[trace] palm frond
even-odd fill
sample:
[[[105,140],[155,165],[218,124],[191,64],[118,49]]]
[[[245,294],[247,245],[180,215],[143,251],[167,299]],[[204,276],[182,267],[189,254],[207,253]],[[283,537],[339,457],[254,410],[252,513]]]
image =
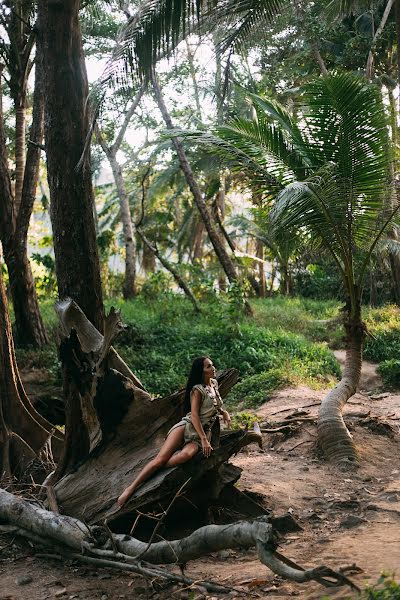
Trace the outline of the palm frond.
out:
[[[222,50],[240,43],[249,35],[255,23],[270,21],[279,10],[283,0],[143,0],[135,13],[121,30],[111,58],[108,63],[101,79],[101,83],[111,82],[118,85],[136,75],[147,80],[153,66],[160,57],[171,53],[182,39],[192,32],[212,31],[219,27],[226,28],[228,33],[219,46]]]
[[[286,109],[281,104],[274,100],[251,93],[246,94],[255,107],[259,118],[264,118],[269,117],[274,121],[278,123],[281,129],[287,133],[291,140],[293,145],[297,152],[302,157],[304,164],[311,167],[315,167],[312,151],[309,146],[299,126]]]

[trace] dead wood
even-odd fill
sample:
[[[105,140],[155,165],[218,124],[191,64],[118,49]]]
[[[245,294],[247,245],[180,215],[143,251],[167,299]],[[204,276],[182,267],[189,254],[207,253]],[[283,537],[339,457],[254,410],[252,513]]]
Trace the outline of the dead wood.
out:
[[[183,483],[189,480],[184,493],[199,508],[199,514],[209,502],[216,499],[225,485],[229,485],[240,477],[240,471],[224,480],[223,473],[227,474],[225,462],[244,446],[254,442],[261,444],[261,434],[256,432],[231,432],[221,438],[221,442],[208,460],[198,455],[190,462],[178,468],[163,470],[139,488],[123,508],[119,509],[115,502],[122,490],[133,480],[144,465],[156,455],[168,431],[183,415],[184,389],[160,399],[152,399],[135,376],[111,347],[112,339],[123,328],[118,314],[113,310],[106,320],[104,337],[100,335],[75,303],[69,300],[58,305],[64,331],[72,331],[59,347],[63,370],[66,407],[66,437],[64,454],[59,463],[52,482],[60,511],[83,519],[90,524],[103,522],[106,517],[110,524],[135,510],[144,513],[164,510]],[[231,368],[218,376],[221,396],[225,396],[237,380],[237,372]]]
[[[8,525],[17,526],[19,534],[50,544],[54,544],[72,552],[74,556],[85,554],[100,561],[103,566],[107,560],[119,568],[121,564],[142,567],[137,561],[138,556],[145,557],[147,563],[158,564],[184,564],[206,554],[230,548],[246,548],[256,547],[260,561],[276,573],[294,581],[301,582],[315,580],[326,586],[339,585],[354,585],[345,576],[324,566],[307,570],[297,565],[277,552],[271,523],[264,517],[251,522],[243,521],[223,526],[211,525],[200,528],[187,537],[179,540],[157,542],[150,545],[127,535],[112,535],[113,541],[109,541],[109,533],[100,527],[90,528],[77,519],[52,513],[27,502],[0,488],[0,519]],[[160,573],[159,569],[151,567],[152,573]]]

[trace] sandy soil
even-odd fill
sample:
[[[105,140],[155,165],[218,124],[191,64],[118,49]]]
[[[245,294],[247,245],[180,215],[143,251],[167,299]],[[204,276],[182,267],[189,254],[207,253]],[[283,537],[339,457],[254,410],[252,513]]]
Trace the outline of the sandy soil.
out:
[[[303,387],[281,390],[257,412],[264,422],[284,421],[297,408],[307,420],[300,421],[296,433],[287,439],[281,434],[265,434],[263,451],[252,449],[237,456],[233,461],[244,470],[238,486],[242,489],[263,494],[277,515],[290,511],[304,530],[285,536],[280,547],[281,552],[306,568],[323,564],[336,569],[353,566],[349,576],[362,587],[366,582],[375,583],[382,570],[400,574],[400,395],[382,393],[382,384],[373,365],[365,362],[359,392],[352,398],[345,411],[345,418],[360,451],[362,465],[356,472],[346,472],[320,461],[315,454],[316,429],[312,417],[316,416],[322,392]],[[90,599],[149,598],[205,598],[201,589],[180,591],[175,587],[154,590],[140,577],[107,570],[94,570],[54,557],[44,556],[35,548],[4,536],[0,538],[0,600],[44,600],[50,598]],[[186,575],[195,579],[210,579],[242,590],[229,594],[247,598],[290,598],[294,596],[311,600],[325,597],[329,591],[314,583],[304,585],[289,583],[276,577],[257,560],[255,552],[224,551],[187,565]],[[331,598],[355,598],[347,588],[329,590]],[[343,353],[337,352],[338,359],[343,361]],[[25,576],[32,579],[22,586]]]

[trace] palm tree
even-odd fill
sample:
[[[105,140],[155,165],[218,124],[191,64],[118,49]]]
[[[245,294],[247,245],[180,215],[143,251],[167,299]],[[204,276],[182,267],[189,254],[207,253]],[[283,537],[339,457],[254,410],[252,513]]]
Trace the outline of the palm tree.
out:
[[[169,53],[185,38],[191,33],[217,30],[225,32],[218,46],[218,51],[223,52],[231,48],[239,49],[255,30],[263,32],[283,4],[283,0],[142,0],[135,13],[127,14],[128,19],[126,24],[120,31],[114,51],[102,78],[103,83],[115,80],[120,82],[134,71],[141,77],[149,78],[153,67],[160,57]]]
[[[273,202],[270,218],[276,233],[283,234],[292,228],[300,229],[314,246],[325,250],[333,259],[342,277],[347,296],[343,317],[346,334],[346,360],[341,381],[327,395],[322,402],[318,421],[318,440],[327,458],[337,461],[357,461],[357,450],[342,417],[343,406],[355,392],[360,377],[365,329],[361,315],[361,302],[365,273],[372,254],[388,225],[393,222],[400,207],[389,209],[385,200],[389,183],[390,161],[388,122],[379,89],[354,75],[344,73],[324,76],[310,82],[304,88],[300,113],[301,129],[283,108],[276,103],[254,95],[249,96],[257,111],[257,118],[252,120],[237,119],[212,133],[188,132],[187,136],[213,147],[214,151],[247,174],[252,185],[256,179],[265,196]]]

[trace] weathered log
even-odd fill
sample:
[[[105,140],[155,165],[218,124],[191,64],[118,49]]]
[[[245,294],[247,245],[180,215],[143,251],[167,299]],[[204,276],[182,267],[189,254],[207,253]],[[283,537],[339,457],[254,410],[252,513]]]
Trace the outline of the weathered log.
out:
[[[135,477],[145,464],[155,456],[168,431],[183,415],[184,389],[162,399],[152,399],[121,359],[110,350],[113,337],[122,327],[118,314],[112,311],[106,320],[104,339],[71,300],[58,306],[65,332],[75,327],[68,339],[62,342],[60,352],[63,367],[66,402],[66,437],[65,452],[52,481],[60,511],[84,519],[89,523],[98,523],[107,518],[110,523],[135,510],[150,511],[156,505],[165,507],[183,483],[189,480],[186,490],[189,495],[196,488],[196,499],[202,498],[203,506],[217,497],[221,490],[233,480],[223,482],[221,466],[245,444],[261,441],[261,435],[253,432],[232,432],[222,438],[220,445],[208,460],[199,455],[182,467],[163,470],[141,486],[125,506],[120,510],[115,502],[120,493]],[[237,372],[232,369],[219,375],[220,391],[223,397],[237,380]]]
[[[56,514],[38,507],[0,489],[0,520],[19,528],[14,533],[45,542],[55,544],[75,552],[75,557],[84,552],[96,558],[109,561],[108,566],[116,565],[119,569],[121,564],[138,565],[137,560],[144,558],[148,563],[159,564],[183,564],[209,553],[230,548],[247,548],[256,547],[260,561],[277,573],[294,581],[303,582],[315,579],[324,585],[345,584],[355,587],[346,577],[326,567],[322,567],[306,570],[276,552],[276,545],[271,524],[265,516],[252,522],[244,521],[222,526],[210,525],[200,528],[187,537],[179,540],[158,542],[150,545],[127,535],[115,535],[100,527],[91,528],[77,519]],[[158,573],[156,568],[152,574]]]

